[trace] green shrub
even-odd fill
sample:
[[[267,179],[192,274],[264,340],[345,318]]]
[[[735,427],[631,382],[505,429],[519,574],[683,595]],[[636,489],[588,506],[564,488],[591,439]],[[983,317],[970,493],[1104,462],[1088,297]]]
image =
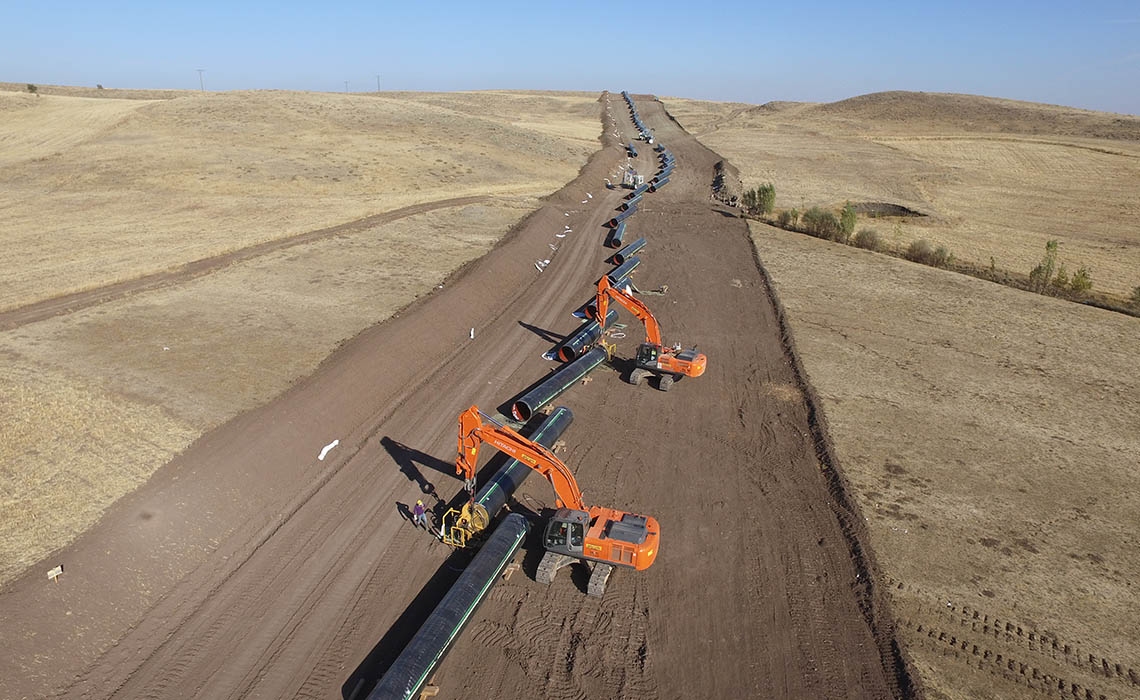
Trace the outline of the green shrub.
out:
[[[791,225],[793,228],[797,226],[799,222],[800,218],[800,213],[797,208],[793,208],[790,212],[791,221]]]
[[[854,233],[857,220],[856,212],[854,207],[848,200],[840,213],[840,228],[845,239],[850,237]]]
[[[1072,291],[1082,295],[1092,289],[1091,271],[1086,267],[1082,266],[1074,273],[1070,282],[1069,287]]]
[[[803,227],[806,232],[814,236],[831,240],[838,240],[841,235],[839,222],[835,215],[818,207],[812,207],[803,214]]]
[[[1131,296],[1129,300],[1130,305],[1135,309],[1140,310],[1140,286],[1138,286],[1133,288]]]
[[[1038,265],[1032,269],[1029,276],[1033,290],[1043,294],[1053,278],[1056,265],[1056,258],[1059,246],[1059,241],[1055,240],[1051,240],[1046,242],[1046,255]]]
[[[33,94],[37,94],[38,88],[36,85],[30,83],[26,85],[26,88],[28,92]]]
[[[947,267],[953,260],[953,255],[943,246],[934,247],[930,242],[923,239],[917,239],[908,246],[905,256],[908,260],[935,267]]]
[[[853,240],[853,245],[859,248],[874,251],[880,251],[882,244],[878,233],[875,229],[866,227],[859,230]]]
[[[763,215],[769,215],[774,211],[775,197],[775,185],[769,182],[757,188],[757,202],[759,211]]]
[[[791,211],[785,210],[780,212],[777,218],[777,225],[786,229],[791,227],[792,216]]]
[[[1070,284],[1070,278],[1067,272],[1066,266],[1062,263],[1058,265],[1056,273],[1051,283],[1054,288],[1062,290],[1069,288]]]

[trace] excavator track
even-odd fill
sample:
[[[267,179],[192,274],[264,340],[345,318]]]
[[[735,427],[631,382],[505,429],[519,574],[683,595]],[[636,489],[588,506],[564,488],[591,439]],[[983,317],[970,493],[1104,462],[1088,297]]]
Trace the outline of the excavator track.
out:
[[[670,389],[675,381],[673,375],[665,374],[659,377],[658,384],[659,390],[664,392]]]
[[[653,376],[651,372],[642,368],[636,368],[631,371],[628,381],[631,385],[640,386],[648,377]]]
[[[592,597],[603,597],[608,580],[614,569],[613,565],[601,563],[596,563],[593,568],[588,585],[587,594]]]
[[[559,570],[565,566],[577,561],[575,558],[562,554],[546,551],[537,568],[535,578],[537,582],[548,585],[553,582]]]

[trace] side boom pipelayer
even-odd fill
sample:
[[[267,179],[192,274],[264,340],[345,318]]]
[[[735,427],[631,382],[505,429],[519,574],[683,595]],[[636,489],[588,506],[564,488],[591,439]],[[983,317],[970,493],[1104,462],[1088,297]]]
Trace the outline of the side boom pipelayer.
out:
[[[639,570],[647,569],[655,560],[658,550],[660,527],[655,518],[604,507],[587,505],[570,469],[548,449],[527,439],[508,427],[496,423],[474,406],[460,414],[456,473],[464,478],[468,492],[473,493],[480,447],[487,443],[543,475],[555,490],[557,509],[547,525],[544,535],[545,553],[535,577],[541,583],[550,583],[559,569],[579,561],[592,569],[588,592],[591,596],[601,596],[613,567],[622,566]]]

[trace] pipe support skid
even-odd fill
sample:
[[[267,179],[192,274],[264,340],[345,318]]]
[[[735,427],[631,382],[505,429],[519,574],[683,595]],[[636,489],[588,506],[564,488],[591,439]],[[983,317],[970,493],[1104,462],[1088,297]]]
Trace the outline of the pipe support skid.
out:
[[[499,525],[409,643],[368,696],[368,700],[416,699],[457,638],[522,544],[529,529],[528,521],[521,514],[510,514]]]
[[[605,242],[605,246],[613,248],[620,248],[624,237],[626,226],[626,222],[623,221],[619,223],[617,227],[610,230],[610,232]]]
[[[511,459],[495,473],[476,495],[475,502],[483,507],[488,515],[492,518],[505,506],[508,499],[523,482],[534,470],[516,459]],[[573,421],[573,415],[569,408],[559,406],[529,435],[529,439],[549,449]]]
[[[561,367],[540,384],[514,402],[511,413],[517,420],[528,421],[534,412],[552,401],[601,364],[608,358],[604,347],[595,347],[573,361]],[[593,326],[596,333],[588,342],[596,340],[604,330],[597,322],[591,322],[586,326]],[[617,313],[611,311],[607,316],[607,326],[616,321]],[[576,356],[582,348],[572,351]],[[560,348],[559,353],[561,357],[564,348]]]
[[[623,264],[643,248],[647,242],[644,237],[640,237],[619,250],[612,255],[610,259],[613,263],[619,266]]]

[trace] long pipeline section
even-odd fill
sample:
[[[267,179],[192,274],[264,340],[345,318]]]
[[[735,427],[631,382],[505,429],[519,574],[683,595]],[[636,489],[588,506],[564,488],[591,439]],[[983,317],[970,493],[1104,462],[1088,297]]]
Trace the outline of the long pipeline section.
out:
[[[369,695],[367,700],[409,700],[420,697],[421,691],[522,544],[529,529],[529,522],[520,514],[509,514],[497,527],[474,558]]]

